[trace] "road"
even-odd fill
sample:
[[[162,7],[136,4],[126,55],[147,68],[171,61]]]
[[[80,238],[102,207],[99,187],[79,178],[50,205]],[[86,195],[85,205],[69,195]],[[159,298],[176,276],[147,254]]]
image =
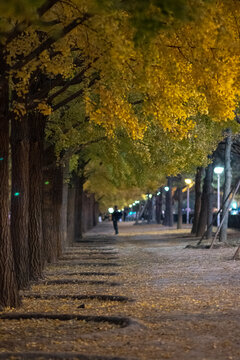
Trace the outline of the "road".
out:
[[[19,310],[9,309],[1,314],[0,327],[0,358],[6,358],[18,354],[18,358],[37,358],[92,359],[129,359],[149,360],[162,359],[183,360],[187,359],[204,360],[240,360],[240,311],[239,307],[240,281],[240,261],[231,260],[235,249],[228,247],[211,250],[184,248],[189,244],[195,244],[195,239],[190,236],[190,229],[176,230],[157,225],[135,225],[131,223],[119,223],[119,236],[114,236],[111,222],[103,222],[85,235],[84,239],[68,249],[60,261],[49,266],[45,272],[45,279],[28,290],[23,292],[23,305]]]

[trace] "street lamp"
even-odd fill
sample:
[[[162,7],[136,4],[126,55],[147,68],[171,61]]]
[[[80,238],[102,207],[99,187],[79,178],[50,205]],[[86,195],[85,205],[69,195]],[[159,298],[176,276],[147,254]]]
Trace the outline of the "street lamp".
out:
[[[217,219],[217,225],[219,228],[220,224],[220,212],[219,212],[220,208],[220,176],[222,173],[224,169],[224,168],[219,166],[214,168],[214,172],[217,176],[217,209],[219,213],[218,214]]]
[[[187,214],[186,223],[189,224],[189,215],[190,211],[189,202],[189,186],[192,182],[192,180],[190,179],[185,179],[185,183],[187,184]]]

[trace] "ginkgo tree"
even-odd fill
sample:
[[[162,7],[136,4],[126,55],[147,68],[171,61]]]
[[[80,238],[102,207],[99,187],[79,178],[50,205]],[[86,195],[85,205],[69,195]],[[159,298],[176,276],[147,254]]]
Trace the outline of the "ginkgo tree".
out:
[[[185,22],[174,18],[176,1],[169,6],[153,1],[146,5],[134,1],[129,8],[126,3],[119,7],[101,7],[96,1],[74,0],[67,2],[56,0],[37,1],[30,9],[17,12],[9,6],[16,3],[12,0],[7,8],[2,5],[0,49],[1,151],[0,169],[1,173],[0,194],[1,228],[0,287],[4,290],[0,302],[5,305],[15,305],[19,303],[14,276],[20,274],[17,278],[18,287],[26,286],[30,278],[37,279],[42,275],[42,217],[41,210],[43,177],[47,174],[52,176],[51,199],[60,219],[60,209],[53,184],[56,179],[62,178],[62,170],[56,166],[58,158],[60,162],[78,152],[78,164],[86,164],[86,170],[97,170],[94,147],[100,140],[113,139],[112,147],[116,152],[113,163],[107,157],[105,166],[108,180],[117,188],[114,171],[123,191],[129,186],[139,187],[158,180],[164,175],[174,174],[189,166],[203,164],[206,159],[202,154],[202,149],[212,152],[213,140],[208,147],[201,137],[201,132],[207,133],[207,123],[220,125],[227,120],[233,120],[239,89],[238,21],[240,8],[239,4],[231,0],[214,3],[197,2],[194,11],[189,1],[183,1],[188,15]],[[141,9],[146,9],[146,18],[153,20],[157,17],[161,20],[144,46],[136,46],[136,32],[139,26],[133,26],[134,18],[141,21]],[[12,155],[11,240],[9,225],[9,175],[8,171],[9,131],[10,119]],[[45,125],[53,123],[47,130],[51,133],[46,143],[44,139]],[[55,185],[61,194],[61,181]],[[59,223],[54,222],[54,228],[59,230]],[[79,122],[79,111],[83,115]],[[185,164],[189,153],[189,164]],[[204,124],[204,116],[209,118]],[[53,240],[59,244],[60,238]],[[209,137],[214,140],[211,131]],[[51,191],[44,191],[45,196]],[[164,9],[168,16],[164,17]]]
[[[3,41],[2,53],[6,68],[2,67],[2,89],[7,89],[9,82],[12,87],[11,111],[13,119],[12,126],[12,137],[13,188],[11,208],[12,218],[12,233],[15,244],[15,262],[18,262],[19,286],[25,286],[28,281],[28,256],[31,256],[30,263],[30,277],[35,278],[41,276],[41,250],[42,246],[41,233],[41,193],[42,179],[41,166],[42,162],[44,126],[47,116],[78,96],[82,96],[98,77],[97,73],[102,70],[104,62],[101,57],[101,52],[105,51],[108,57],[113,41],[107,39],[101,24],[102,18],[96,15],[93,30],[90,25],[89,35],[85,33],[85,29],[80,26],[92,17],[87,12],[86,4],[82,3],[68,5],[55,1],[49,1],[36,11],[50,27],[46,28],[34,21],[23,21],[21,25],[16,25]],[[80,83],[84,85],[76,93],[66,97],[58,103],[52,101],[72,85]],[[7,154],[9,120],[6,116],[3,131],[6,140],[5,149]],[[95,62],[99,56],[101,59],[99,68],[86,75],[91,63]],[[3,187],[3,208],[7,208],[8,196],[7,185]],[[30,217],[29,227],[27,232],[28,216],[28,187],[30,196],[34,201],[30,202]],[[89,46],[89,40],[91,33],[100,35],[95,39],[95,46]],[[4,210],[4,225],[8,226],[8,210]],[[8,105],[8,94],[2,99],[7,109]],[[25,281],[21,284],[20,275],[25,272]],[[7,157],[4,152],[4,164],[7,170]],[[28,231],[30,232],[31,245],[28,244]],[[27,141],[28,123],[30,137]],[[104,79],[114,73],[106,73]],[[108,35],[113,34],[110,26]],[[57,91],[48,93],[58,86]],[[8,176],[6,172],[5,183],[7,184]],[[75,5],[79,5],[77,14]],[[136,128],[136,124],[132,122],[132,127]],[[21,187],[21,192],[14,190]],[[21,194],[17,199],[14,194]],[[12,257],[7,256],[10,263]],[[20,249],[23,256],[19,257]],[[30,177],[28,180],[28,165]],[[20,232],[16,229],[25,229]],[[31,251],[27,252],[29,245]],[[53,6],[55,11],[51,12]],[[104,127],[108,129],[112,126]],[[29,156],[29,166],[27,160]],[[126,123],[130,124],[131,120]]]
[[[168,136],[162,129],[154,124],[149,126],[142,139],[134,141],[125,134],[121,133],[111,140],[103,143],[93,144],[91,148],[94,152],[91,157],[93,161],[87,165],[91,169],[87,187],[100,196],[104,195],[104,201],[107,202],[108,194],[111,199],[111,192],[104,194],[105,184],[106,183],[111,184],[111,188],[115,186],[115,199],[119,189],[119,197],[115,200],[121,201],[121,192],[124,188],[127,192],[130,187],[139,189],[139,194],[149,192],[146,190],[156,191],[156,189],[165,183],[166,176],[175,176],[181,173],[189,173],[193,172],[197,166],[206,166],[209,161],[207,154],[212,153],[223,136],[222,131],[224,129],[225,123],[221,126],[213,122],[208,117],[204,117],[198,120],[198,125],[190,132],[186,138],[180,139]],[[100,175],[104,181],[98,181]],[[127,199],[125,205],[131,200]],[[108,206],[112,203],[110,199]]]

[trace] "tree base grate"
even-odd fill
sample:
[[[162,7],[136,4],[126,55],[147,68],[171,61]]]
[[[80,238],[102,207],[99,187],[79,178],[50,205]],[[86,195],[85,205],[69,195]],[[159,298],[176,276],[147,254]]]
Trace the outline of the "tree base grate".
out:
[[[44,295],[34,294],[30,294],[28,295],[24,295],[23,298],[28,298],[45,299],[45,300],[58,298],[59,299],[74,299],[81,300],[88,299],[93,300],[95,299],[103,301],[108,301],[127,302],[133,302],[134,300],[128,298],[128,297],[117,295],[112,295],[96,294],[88,295],[90,294],[82,295],[55,295],[48,294]]]
[[[60,276],[58,275],[65,276],[74,276],[78,275],[83,276],[115,276],[119,275],[119,273],[113,272],[108,272],[110,273],[104,272],[74,272],[68,273],[64,272],[58,273],[60,272],[54,272],[53,275],[55,275]]]
[[[1,352],[0,355],[0,359],[7,359],[9,360],[11,358],[12,360],[33,359],[39,360],[46,359],[50,360],[61,359],[67,360],[68,359],[90,360],[135,360],[133,359],[126,358],[120,357],[115,357],[92,355],[87,355],[75,352],[66,352],[52,353],[37,351],[35,352]]]
[[[122,328],[126,327],[133,323],[134,323],[131,319],[126,317],[110,316],[79,315],[71,314],[58,314],[38,313],[5,313],[1,314],[0,315],[0,319],[11,320],[21,320],[19,319],[25,320],[40,319],[65,321],[74,320],[89,322],[97,322],[95,323],[105,322],[119,326]]]
[[[47,280],[39,282],[37,283],[40,284],[48,285],[67,284],[81,284],[98,285],[117,286],[121,285],[119,284],[121,283],[113,282],[109,282],[102,280],[87,280],[69,279],[61,279],[59,280]]]
[[[82,266],[94,266],[98,267],[96,266],[108,267],[112,266],[113,267],[117,267],[121,266],[120,264],[116,263],[99,263],[89,262],[91,263],[87,262],[81,263],[75,262],[77,263],[69,262],[71,263],[64,262],[66,263],[59,263],[59,265],[64,266],[64,265],[69,266],[77,266],[75,265]],[[57,263],[56,265],[58,265]]]
[[[92,255],[90,252],[88,256],[81,257],[81,255],[79,256],[71,257],[73,256],[69,257],[63,257],[58,259],[59,261],[63,261],[78,260],[104,260],[102,261],[116,260],[119,258],[117,257],[103,257],[105,256],[97,257],[92,257]]]

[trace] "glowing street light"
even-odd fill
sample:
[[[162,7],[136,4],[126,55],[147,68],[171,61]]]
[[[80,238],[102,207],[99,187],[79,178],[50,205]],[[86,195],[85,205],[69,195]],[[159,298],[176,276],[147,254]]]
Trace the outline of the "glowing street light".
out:
[[[169,187],[167,186],[165,186],[164,189],[167,193],[169,191]]]
[[[220,176],[224,170],[224,168],[219,166],[214,168],[214,172],[217,176],[217,209],[219,213],[218,214],[217,219],[217,225],[219,228],[220,222],[220,212],[219,212],[220,208]]]
[[[215,167],[214,169],[214,173],[218,175],[221,175],[224,169],[225,168],[218,166],[220,167]]]
[[[189,215],[190,211],[189,202],[189,186],[192,182],[192,180],[190,179],[186,179],[184,180],[187,185],[187,216],[186,223],[189,224]]]
[[[185,183],[188,185],[190,185],[192,182],[192,180],[190,179],[185,179]]]
[[[113,208],[109,208],[108,211],[111,215],[114,211],[114,209]]]

